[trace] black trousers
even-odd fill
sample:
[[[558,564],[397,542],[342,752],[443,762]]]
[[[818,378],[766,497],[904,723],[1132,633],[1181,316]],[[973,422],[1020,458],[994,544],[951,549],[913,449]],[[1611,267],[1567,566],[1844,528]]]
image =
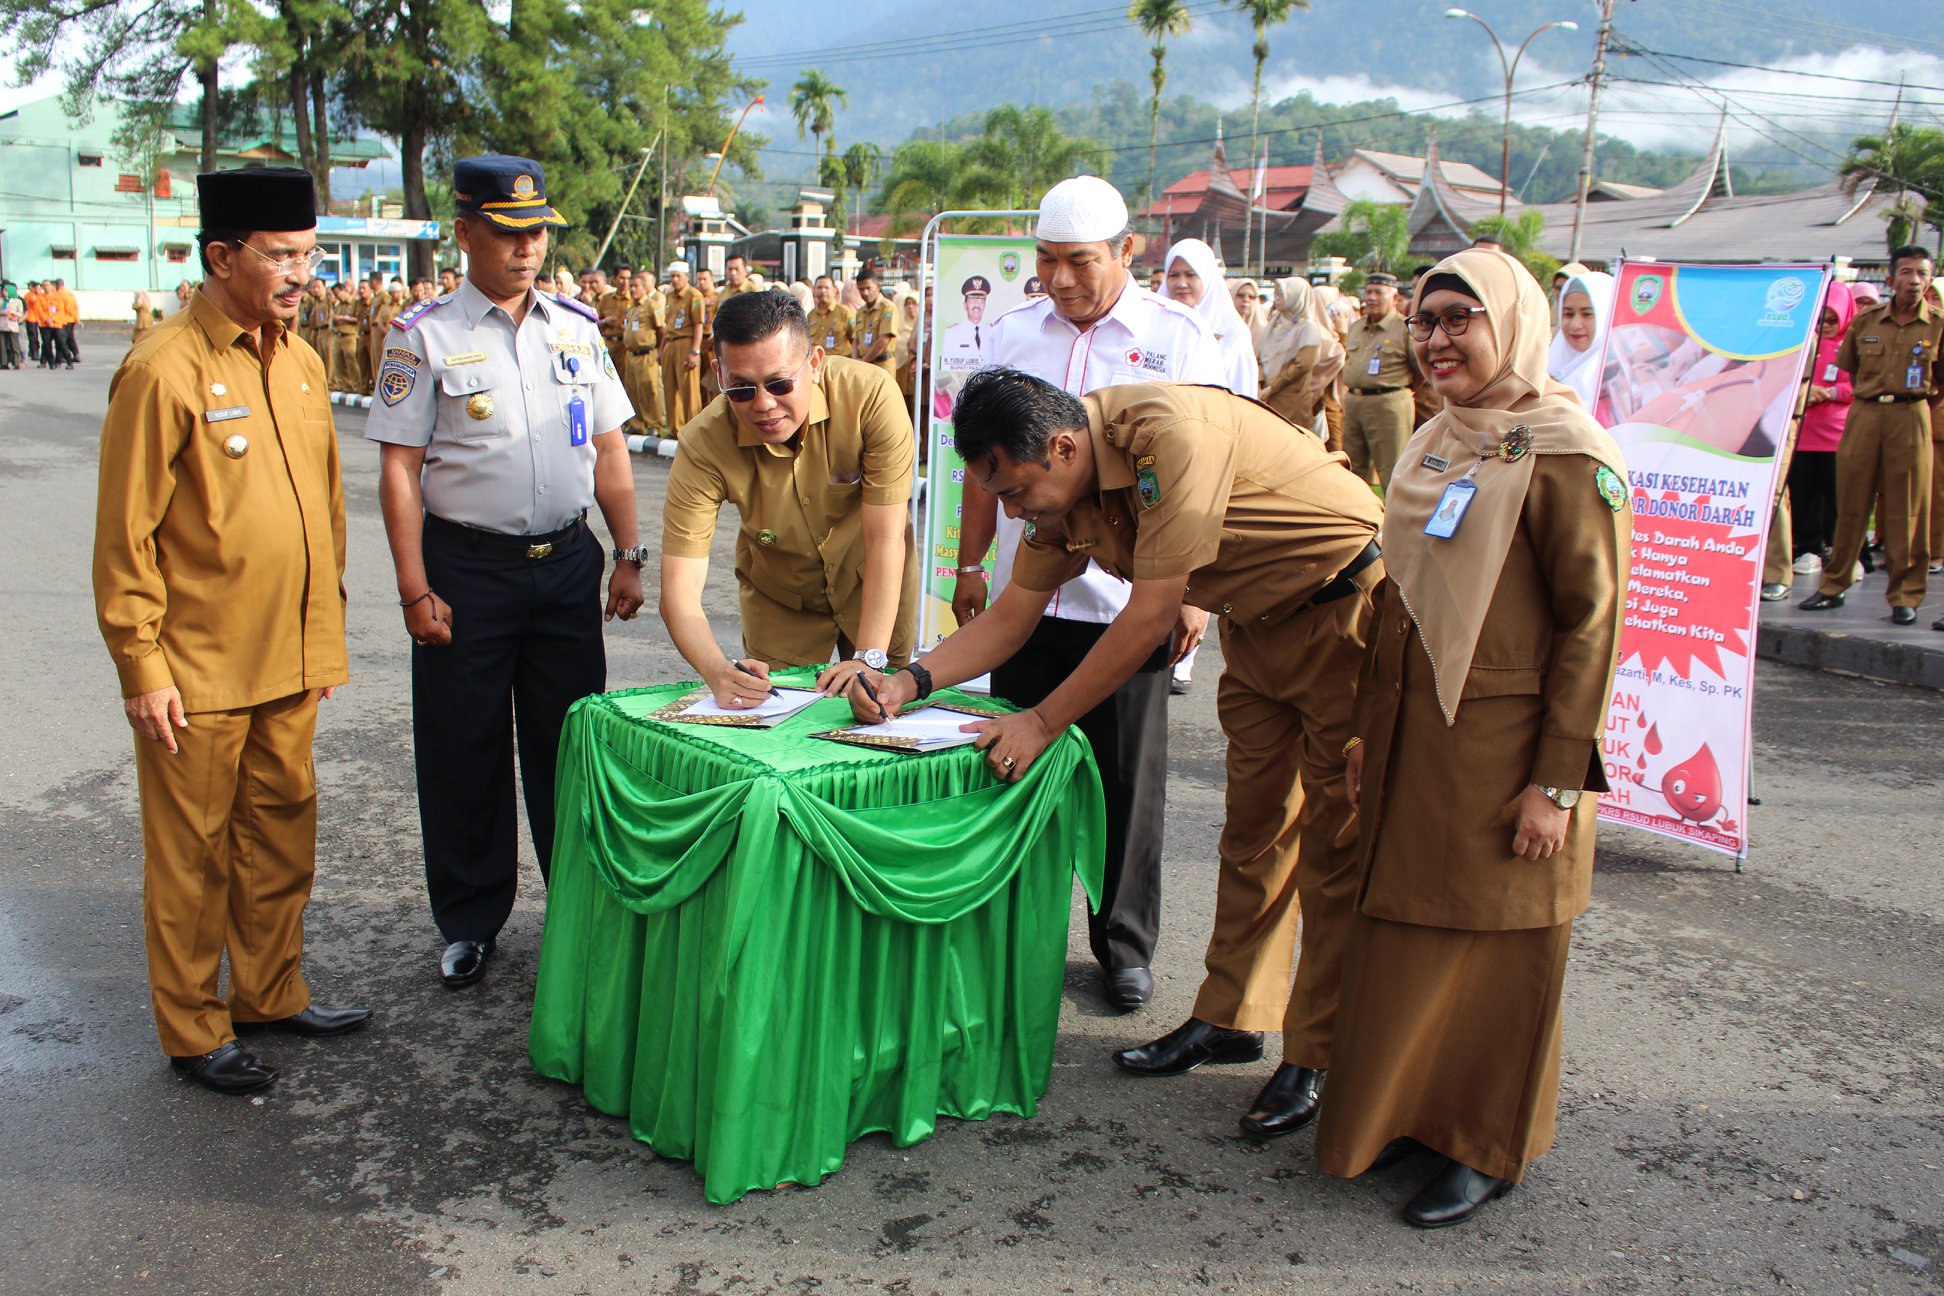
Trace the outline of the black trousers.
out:
[[[495,937],[511,911],[517,886],[514,756],[516,739],[526,810],[544,881],[549,871],[553,844],[555,761],[565,713],[576,700],[606,689],[600,584],[606,557],[592,533],[582,524],[545,559],[530,559],[428,520],[422,541],[429,584],[453,609],[452,643],[442,647],[414,646],[412,660],[415,756],[428,892],[433,918],[447,942]]]
[[[1788,477],[1792,523],[1792,542],[1795,553],[1827,554],[1833,545],[1837,506],[1836,483],[1836,451],[1803,451],[1798,449],[1792,457]]]
[[[1112,697],[1080,719],[1078,726],[1089,740],[1102,779],[1106,816],[1106,852],[1100,910],[1090,917],[1090,943],[1096,960],[1107,970],[1151,966],[1158,935],[1161,903],[1160,867],[1165,809],[1167,758],[1168,648],[1164,643]],[[1022,650],[991,674],[994,695],[1026,707],[1035,706],[1067,679],[1107,630],[1106,625],[1043,616]]]
[[[33,322],[22,322],[27,338],[28,358],[35,362],[39,362],[41,356],[42,340],[42,331],[39,325]]]
[[[0,331],[0,368],[16,368],[20,363],[20,332]]]

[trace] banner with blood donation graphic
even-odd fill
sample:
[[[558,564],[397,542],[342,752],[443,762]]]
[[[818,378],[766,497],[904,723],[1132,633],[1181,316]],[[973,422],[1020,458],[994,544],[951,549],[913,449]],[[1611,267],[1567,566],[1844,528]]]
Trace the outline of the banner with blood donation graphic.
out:
[[[1601,798],[1599,817],[1744,858],[1748,848],[1747,805],[1755,639],[1764,551],[1780,465],[1820,317],[1827,271],[1820,265],[1714,266],[1622,261],[1617,271],[1617,296],[1603,362],[1598,418],[1610,429],[1627,462],[1634,532],[1619,663],[1605,735],[1604,762],[1612,790]]]

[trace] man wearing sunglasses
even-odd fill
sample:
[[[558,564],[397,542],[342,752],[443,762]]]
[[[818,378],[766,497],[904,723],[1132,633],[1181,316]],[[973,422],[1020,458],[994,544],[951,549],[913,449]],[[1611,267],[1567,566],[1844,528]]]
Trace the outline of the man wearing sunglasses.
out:
[[[606,688],[602,617],[632,619],[642,602],[634,484],[622,428],[633,412],[589,307],[534,289],[546,259],[549,229],[568,222],[547,203],[544,171],[531,159],[493,155],[460,160],[454,174],[457,243],[469,256],[467,276],[453,294],[411,307],[392,322],[382,354],[366,437],[381,444],[380,495],[412,657],[413,730],[427,885],[434,919],[447,944],[439,965],[444,984],[455,989],[479,980],[512,907],[517,884],[514,766],[516,740],[527,815],[544,881],[552,856],[556,751],[565,714],[574,701]],[[616,549],[604,608],[600,586],[607,559],[585,520],[597,505]]]
[[[177,1074],[222,1093],[242,1093],[271,1084],[279,1073],[237,1041],[253,1029],[328,1036],[362,1025],[369,1012],[315,1007],[302,973],[303,919],[315,868],[316,790],[311,751],[319,701],[347,680],[343,576],[346,538],[338,449],[322,362],[292,330],[316,263],[314,186],[306,170],[263,167],[205,174],[197,179],[203,283],[185,307],[134,344],[113,378],[102,436],[93,571],[99,625],[116,667],[135,743],[144,843],[143,903],[152,1005],[161,1043]],[[227,954],[228,996],[219,993],[219,971]]]
[[[724,301],[715,320],[720,395],[686,429],[668,482],[663,517],[661,615],[677,648],[727,709],[754,705],[768,694],[770,668],[839,662],[821,674],[817,686],[829,695],[842,693],[858,673],[906,662],[914,644],[918,571],[909,518],[914,442],[909,413],[893,379],[874,364],[826,355],[810,338],[805,313],[789,295],[758,291]],[[740,516],[735,565],[741,606],[742,652],[733,658],[721,649],[701,602],[718,513],[726,500]]]

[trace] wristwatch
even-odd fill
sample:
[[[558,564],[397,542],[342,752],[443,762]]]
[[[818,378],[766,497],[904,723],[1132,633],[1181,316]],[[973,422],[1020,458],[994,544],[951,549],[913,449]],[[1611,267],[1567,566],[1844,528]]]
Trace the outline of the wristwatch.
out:
[[[648,546],[641,545],[630,548],[613,548],[612,557],[615,562],[631,562],[639,566],[645,563],[650,553]]]
[[[860,661],[872,670],[883,673],[888,663],[888,657],[884,650],[873,648],[858,651],[854,653],[853,660]]]
[[[1582,789],[1563,789],[1539,785],[1534,785],[1550,800],[1558,807],[1565,810],[1572,810],[1582,797]]]
[[[928,670],[913,660],[899,669],[911,674],[917,689],[917,699],[922,700],[931,696],[934,690],[933,678]]]

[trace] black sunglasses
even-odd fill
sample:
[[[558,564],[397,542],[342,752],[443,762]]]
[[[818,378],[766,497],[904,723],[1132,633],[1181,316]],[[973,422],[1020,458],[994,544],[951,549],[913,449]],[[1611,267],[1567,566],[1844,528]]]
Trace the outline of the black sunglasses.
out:
[[[722,387],[722,394],[734,403],[747,403],[754,400],[759,388],[768,392],[771,396],[781,398],[789,395],[793,392],[798,380],[795,374],[801,373],[810,358],[807,352],[805,358],[796,368],[792,376],[768,380],[758,385],[726,386]]]
[[[1420,311],[1407,317],[1405,323],[1412,337],[1419,342],[1429,341],[1435,329],[1442,328],[1445,333],[1454,338],[1463,335],[1469,327],[1472,317],[1487,312],[1484,306],[1462,307],[1452,306],[1441,312]]]

